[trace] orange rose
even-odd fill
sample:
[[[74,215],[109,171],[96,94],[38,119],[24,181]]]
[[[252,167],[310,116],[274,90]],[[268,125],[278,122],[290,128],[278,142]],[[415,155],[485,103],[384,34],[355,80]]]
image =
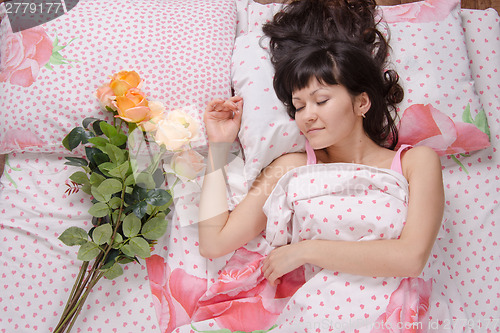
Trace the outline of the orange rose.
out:
[[[110,86],[113,92],[117,96],[124,96],[130,88],[139,88],[142,81],[139,75],[134,71],[121,71],[113,75],[111,79]]]
[[[117,110],[118,114],[116,117],[118,117],[128,122],[134,123],[138,123],[144,121],[148,121],[151,117],[151,111],[148,106],[148,102],[145,95],[139,89],[135,88],[131,88],[126,92],[124,96],[117,96],[114,104]]]

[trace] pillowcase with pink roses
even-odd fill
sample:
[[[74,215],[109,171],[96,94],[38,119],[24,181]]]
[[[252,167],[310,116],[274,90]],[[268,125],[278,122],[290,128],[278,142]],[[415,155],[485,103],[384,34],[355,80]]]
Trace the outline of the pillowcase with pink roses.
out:
[[[109,118],[109,114],[101,109],[94,94],[99,86],[107,81],[109,75],[124,70],[136,71],[145,81],[143,89],[150,99],[162,102],[168,110],[182,107],[191,106],[193,117],[202,123],[202,116],[206,103],[215,97],[228,98],[231,94],[230,71],[230,58],[234,42],[236,10],[234,2],[230,0],[199,1],[195,0],[144,0],[140,1],[82,0],[64,15],[38,26],[13,33],[6,15],[4,4],[0,5],[3,16],[0,28],[0,153],[26,151],[68,153],[61,143],[65,135],[75,126],[80,126],[83,119],[89,117]],[[206,139],[202,138],[194,147],[206,146]]]
[[[404,5],[380,7],[380,13],[387,23],[383,24],[390,31],[391,60],[390,67],[396,69],[400,76],[400,82],[405,90],[405,99],[399,106],[400,128],[400,144],[428,145],[441,155],[464,153],[488,147],[489,143],[487,120],[475,90],[474,82],[471,75],[461,20],[459,0],[428,0]],[[241,128],[239,137],[245,154],[245,176],[248,181],[255,179],[259,172],[281,154],[304,150],[304,137],[286,113],[285,109],[274,93],[272,79],[274,73],[266,46],[266,39],[262,40],[262,23],[271,19],[277,7],[253,4],[253,11],[263,14],[254,22],[249,22],[248,33],[237,36],[233,56],[232,76],[235,93],[243,97],[245,101]]]
[[[405,98],[399,105],[399,145],[405,144],[430,146],[440,155],[459,154],[490,147],[489,130],[486,115],[479,100],[471,74],[460,13],[460,0],[429,0],[395,6],[382,7],[382,16],[388,27],[392,51],[391,60],[400,77],[400,82],[405,91]]]

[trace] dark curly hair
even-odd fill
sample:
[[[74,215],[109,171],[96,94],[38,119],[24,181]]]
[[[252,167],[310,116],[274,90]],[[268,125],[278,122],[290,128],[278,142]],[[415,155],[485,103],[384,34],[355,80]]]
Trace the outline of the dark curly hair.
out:
[[[398,83],[399,77],[395,71],[384,69],[389,47],[387,41],[377,28],[375,17],[375,2],[370,0],[302,0],[293,2],[281,12],[275,15],[274,19],[263,27],[264,34],[270,38],[271,60],[275,69],[274,88],[279,99],[284,103],[291,118],[295,118],[295,109],[292,103],[292,92],[308,87],[312,79],[317,79],[320,83],[330,85],[340,84],[344,86],[353,97],[366,91],[372,104],[363,122],[364,130],[371,139],[379,145],[394,149],[398,139],[398,133],[395,121],[396,104],[403,100],[403,90]]]

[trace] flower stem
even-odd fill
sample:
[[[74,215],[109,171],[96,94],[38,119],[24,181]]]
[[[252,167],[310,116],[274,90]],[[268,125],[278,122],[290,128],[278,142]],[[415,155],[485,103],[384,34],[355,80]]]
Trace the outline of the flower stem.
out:
[[[86,270],[87,270],[89,263],[88,261],[84,262],[81,267],[76,280],[74,284],[69,297],[61,318],[64,318],[67,314],[69,310],[70,303],[76,293],[80,288],[82,282],[84,278]]]
[[[70,332],[76,321],[77,317],[83,306],[88,296],[92,289],[103,276],[104,276],[104,272],[100,272],[96,277],[92,278],[87,287],[86,288],[85,293],[80,298],[77,303],[74,309],[73,310],[72,317],[73,317],[71,322],[66,332]]]

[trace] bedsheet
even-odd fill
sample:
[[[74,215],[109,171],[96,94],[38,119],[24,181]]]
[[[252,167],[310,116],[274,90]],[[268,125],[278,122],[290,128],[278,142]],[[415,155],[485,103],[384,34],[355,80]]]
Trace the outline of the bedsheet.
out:
[[[65,182],[74,170],[64,165],[63,156],[52,154],[9,154],[4,174],[0,180],[0,226],[2,242],[0,246],[0,275],[2,279],[0,298],[0,332],[50,332],[55,325],[79,265],[74,251],[57,240],[57,236],[69,226],[90,224],[90,219],[86,212],[90,204],[88,197],[80,193],[65,195]],[[499,39],[485,41],[484,32],[499,29],[498,13],[491,11],[464,11],[463,15],[468,50],[477,90],[490,123],[492,147],[465,156],[457,156],[462,165],[447,157],[442,159],[446,196],[446,212],[448,219],[443,225],[443,235],[437,242],[443,252],[442,268],[457,287],[462,301],[460,315],[453,319],[464,322],[469,332],[500,332],[500,294],[498,290],[500,274],[499,218],[500,166],[500,123],[499,70],[488,61],[500,53]],[[125,274],[113,281],[104,280],[92,293],[80,318],[76,332],[170,332],[180,325],[187,324],[193,332],[214,330],[215,321],[206,320],[202,326],[192,328],[189,324],[198,299],[217,282],[220,274],[230,280],[237,274],[253,274],[252,265],[246,270],[236,269],[240,257],[230,255],[214,260],[205,260],[198,255],[196,218],[197,214],[196,191],[186,184],[185,191],[177,191],[176,203],[167,235],[160,240],[151,258],[139,264],[128,264]],[[240,200],[246,188],[238,174],[229,172],[232,186],[230,192],[233,207]],[[248,255],[246,251],[256,253],[263,250],[264,244],[257,238],[240,251],[238,255]],[[245,309],[241,307],[234,313],[234,320],[248,319],[238,311]],[[233,165],[236,170],[241,166],[241,159],[236,158]],[[248,291],[258,294],[254,284]],[[449,303],[457,301],[450,297]],[[224,311],[232,311],[230,306]]]

